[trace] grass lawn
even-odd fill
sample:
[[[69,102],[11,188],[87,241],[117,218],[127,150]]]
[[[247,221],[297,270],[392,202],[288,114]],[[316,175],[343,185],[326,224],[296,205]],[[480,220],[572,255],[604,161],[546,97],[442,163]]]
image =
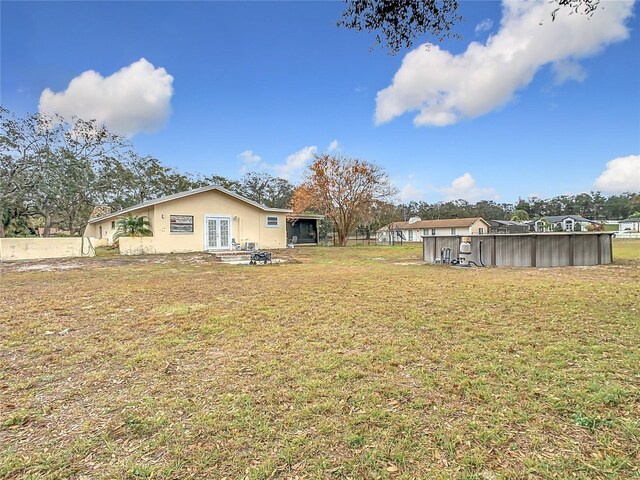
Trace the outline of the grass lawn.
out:
[[[420,247],[301,248],[286,252],[297,262],[254,267],[220,265],[201,254],[128,258],[113,256],[39,264],[1,265],[0,290],[0,478],[96,479],[267,478],[405,479],[638,478],[640,455],[640,263],[637,246],[615,242],[615,251],[628,259],[610,266],[538,269],[492,268],[467,270],[419,264]]]
[[[614,260],[618,260],[622,261],[629,260],[636,262],[640,262],[640,239],[614,239],[613,248]]]

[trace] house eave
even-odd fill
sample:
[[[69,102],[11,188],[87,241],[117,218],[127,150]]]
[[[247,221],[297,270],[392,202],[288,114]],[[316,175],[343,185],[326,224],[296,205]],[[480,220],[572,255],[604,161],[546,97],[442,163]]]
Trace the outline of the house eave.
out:
[[[324,215],[314,214],[301,214],[287,213],[286,217],[288,221],[289,220],[321,220],[325,218],[325,216]]]
[[[211,185],[166,196],[131,206],[121,210],[89,220],[87,224],[92,224],[118,217],[136,210],[150,207],[189,196],[203,193],[209,191],[216,190],[235,198],[243,202],[251,205],[265,212],[282,213],[291,213],[292,209],[286,209],[267,207],[217,185]]]

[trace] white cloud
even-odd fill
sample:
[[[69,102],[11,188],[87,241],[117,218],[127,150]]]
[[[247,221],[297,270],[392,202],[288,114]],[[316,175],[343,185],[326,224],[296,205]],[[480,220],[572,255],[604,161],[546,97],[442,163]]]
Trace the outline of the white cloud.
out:
[[[416,201],[421,201],[424,195],[424,192],[416,187],[414,187],[411,183],[407,183],[405,186],[400,189],[398,195],[399,199],[403,202]]]
[[[483,32],[491,30],[493,26],[493,22],[490,18],[486,18],[476,25],[475,30],[475,34],[479,34]]]
[[[585,76],[573,67],[573,74],[566,75],[566,66],[561,63],[595,55],[609,44],[629,38],[629,31],[624,22],[632,15],[633,0],[609,2],[601,6],[593,16],[570,14],[568,7],[558,12],[555,21],[551,21],[550,10],[553,6],[546,0],[504,0],[502,17],[499,31],[484,43],[471,42],[463,54],[454,55],[433,45],[428,48],[422,45],[406,54],[390,86],[377,93],[375,120],[378,125],[410,111],[418,111],[413,124],[443,126],[453,124],[465,118],[473,118],[487,113],[509,101],[517,90],[527,86],[540,68],[547,64],[556,64],[556,71],[564,72],[565,78],[580,78]]]
[[[258,169],[262,158],[251,150],[245,150],[238,155],[238,159],[241,159],[242,165],[240,171],[241,174],[244,174],[250,171]]]
[[[337,139],[331,142],[327,148],[328,152],[332,152],[339,151],[341,148],[339,143]]]
[[[240,153],[237,157],[242,163],[240,170],[240,174],[245,174],[251,171],[265,171],[282,178],[289,180],[296,178],[318,150],[317,146],[307,146],[289,155],[283,163],[269,163],[262,161],[262,157],[256,154],[251,150],[246,150]]]
[[[605,170],[594,182],[594,187],[598,190],[612,194],[628,192],[640,192],[640,155],[630,155],[625,157],[619,157],[607,162]]]
[[[162,127],[170,113],[170,101],[173,94],[173,77],[163,68],[157,68],[145,59],[141,59],[105,78],[93,70],[84,72],[70,82],[66,90],[56,93],[48,88],[43,91],[40,97],[39,110],[45,113],[56,113],[69,120],[74,116],[87,120],[93,119],[104,124],[113,131],[128,136],[141,132],[152,132]]]
[[[567,60],[565,61],[558,61],[553,64],[554,80],[556,84],[561,84],[568,80],[574,80],[582,83],[586,78],[586,72],[580,64],[574,61]]]
[[[445,195],[445,200],[452,200],[463,199],[472,202],[476,202],[480,200],[496,200],[498,196],[494,188],[479,188],[470,173],[464,173],[463,175],[453,180],[450,186],[438,189],[437,190]]]
[[[288,156],[284,164],[264,165],[269,169],[275,172],[277,176],[289,180],[298,175],[302,169],[306,166],[307,162],[312,159],[317,150],[317,146],[308,146]]]

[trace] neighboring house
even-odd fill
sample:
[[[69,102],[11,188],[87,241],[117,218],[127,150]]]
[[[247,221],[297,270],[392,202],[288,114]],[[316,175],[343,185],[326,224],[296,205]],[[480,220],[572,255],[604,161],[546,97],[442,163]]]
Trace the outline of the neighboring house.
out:
[[[237,248],[273,249],[287,247],[286,216],[292,210],[267,207],[216,185],[208,186],[155,199],[112,213],[107,213],[89,220],[84,236],[105,238],[112,242],[117,229],[117,221],[129,214],[146,217],[150,222],[153,235],[154,251],[158,253],[187,252],[214,250],[231,250]]]
[[[579,215],[560,215],[558,216],[544,216],[537,220],[531,222],[532,230],[536,232],[550,232],[557,231],[561,228],[564,231],[575,231],[575,225],[580,224],[581,231],[588,231],[588,224],[598,225],[598,222],[585,218]]]
[[[530,222],[524,221],[496,220],[488,220],[491,226],[489,232],[492,233],[530,233]]]
[[[625,231],[640,232],[640,217],[631,217],[626,219],[619,221],[619,231]]]
[[[377,241],[380,243],[389,243],[394,235],[397,242],[401,237],[404,242],[422,242],[422,236],[434,235],[439,236],[483,234],[489,233],[490,224],[480,217],[466,218],[431,220],[422,220],[418,217],[411,217],[409,221],[399,222],[395,222],[380,229],[376,232]]]

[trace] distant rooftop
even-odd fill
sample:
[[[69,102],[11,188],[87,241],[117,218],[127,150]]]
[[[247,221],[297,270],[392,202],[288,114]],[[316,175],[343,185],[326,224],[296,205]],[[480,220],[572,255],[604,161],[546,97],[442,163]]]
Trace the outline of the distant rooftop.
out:
[[[440,219],[436,220],[427,220],[395,222],[380,229],[377,231],[384,231],[390,229],[417,229],[440,228],[445,228],[468,227],[480,220],[486,223],[488,223],[480,217],[470,217],[468,218]]]
[[[598,223],[594,221],[583,217],[579,215],[555,215],[551,216],[544,216],[545,219],[552,223],[556,223],[561,222],[568,218],[570,218],[577,222],[588,223]]]

